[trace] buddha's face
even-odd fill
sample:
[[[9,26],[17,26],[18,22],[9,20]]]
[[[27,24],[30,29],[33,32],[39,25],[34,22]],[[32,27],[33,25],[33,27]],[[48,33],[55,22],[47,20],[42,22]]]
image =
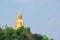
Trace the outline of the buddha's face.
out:
[[[18,15],[18,19],[22,19],[22,14],[20,12]]]

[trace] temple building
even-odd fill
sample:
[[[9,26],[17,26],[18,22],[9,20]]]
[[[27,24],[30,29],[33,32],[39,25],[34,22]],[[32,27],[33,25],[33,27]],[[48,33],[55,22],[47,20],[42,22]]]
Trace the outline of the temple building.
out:
[[[24,26],[24,23],[22,19],[22,13],[20,12],[19,11],[17,21],[16,22],[15,29],[19,29],[17,28],[22,27]]]

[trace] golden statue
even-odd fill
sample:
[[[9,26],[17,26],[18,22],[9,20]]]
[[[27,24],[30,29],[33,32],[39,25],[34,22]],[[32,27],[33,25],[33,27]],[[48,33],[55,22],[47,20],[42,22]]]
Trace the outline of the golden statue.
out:
[[[20,27],[24,26],[24,22],[22,20],[22,15],[20,11],[18,14],[18,18],[16,22],[16,29],[18,29]]]

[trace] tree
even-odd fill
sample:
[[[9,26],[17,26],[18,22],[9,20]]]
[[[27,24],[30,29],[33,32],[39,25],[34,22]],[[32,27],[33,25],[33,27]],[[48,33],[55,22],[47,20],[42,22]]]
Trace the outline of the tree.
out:
[[[50,40],[54,40],[52,37]]]
[[[32,38],[35,40],[43,40],[43,36],[39,34],[32,34]]]
[[[43,40],[49,40],[49,38],[45,35],[43,35]]]
[[[29,27],[25,28],[27,27],[21,27],[16,30],[12,28],[7,26],[6,24],[4,29],[0,28],[0,40],[48,40],[49,39],[46,35],[42,36],[41,34],[32,34]],[[51,40],[53,40],[52,38]]]

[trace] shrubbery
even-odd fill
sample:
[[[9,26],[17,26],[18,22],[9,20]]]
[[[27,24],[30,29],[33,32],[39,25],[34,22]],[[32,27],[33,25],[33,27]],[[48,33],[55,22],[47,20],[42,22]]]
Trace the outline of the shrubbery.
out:
[[[32,34],[29,27],[25,28],[26,27],[22,27],[16,30],[12,28],[7,26],[6,28],[6,25],[4,29],[0,28],[0,40],[49,40],[49,38],[45,36],[43,36],[39,34]]]

